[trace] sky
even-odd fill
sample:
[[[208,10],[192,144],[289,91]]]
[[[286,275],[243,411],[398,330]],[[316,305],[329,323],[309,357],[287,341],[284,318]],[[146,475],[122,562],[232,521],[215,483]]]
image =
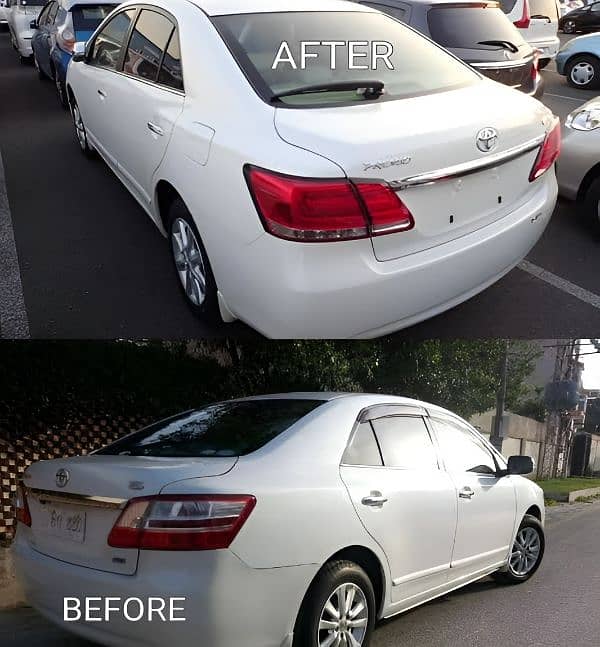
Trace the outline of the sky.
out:
[[[583,360],[585,367],[583,374],[583,387],[589,389],[600,389],[600,354],[596,354],[592,355],[588,355],[581,358]],[[590,352],[594,350],[594,348],[590,346],[582,346],[582,352]],[[581,340],[585,343],[590,341],[586,339],[587,340]]]

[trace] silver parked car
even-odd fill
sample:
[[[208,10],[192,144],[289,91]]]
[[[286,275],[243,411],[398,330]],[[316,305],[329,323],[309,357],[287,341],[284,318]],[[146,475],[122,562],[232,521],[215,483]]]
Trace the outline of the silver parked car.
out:
[[[544,550],[544,502],[541,488],[521,475],[534,469],[532,459],[522,455],[506,460],[467,423],[449,411],[423,402],[385,395],[298,393],[233,400],[182,413],[128,436],[91,455],[39,462],[27,469],[18,510],[19,523],[14,548],[19,573],[31,604],[64,628],[97,642],[125,647],[130,645],[201,644],[213,647],[367,647],[376,619],[390,617],[490,574],[503,582],[518,583],[528,580],[540,564]],[[123,599],[184,595],[185,622],[129,622],[117,609],[108,622],[79,620],[63,623],[63,597],[94,598],[96,607],[110,596],[113,609]]]
[[[596,231],[600,232],[600,96],[591,100],[574,110],[567,118],[563,132],[562,149],[557,168],[557,173],[560,194],[565,197],[578,202],[582,216]]]

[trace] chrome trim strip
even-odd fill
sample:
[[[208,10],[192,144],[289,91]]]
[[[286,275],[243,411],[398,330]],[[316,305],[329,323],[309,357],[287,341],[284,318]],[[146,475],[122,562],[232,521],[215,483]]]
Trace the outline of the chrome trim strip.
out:
[[[450,563],[447,563],[427,569],[396,578],[392,580],[392,585],[397,586],[411,581],[416,580],[436,574],[444,571],[448,571],[451,567]]]
[[[42,504],[53,502],[69,504],[89,507],[119,509],[124,508],[127,502],[127,499],[105,497],[77,494],[34,488],[26,488],[26,494],[35,498]]]
[[[448,167],[390,182],[390,187],[394,190],[403,190],[411,187],[431,184],[438,181],[458,178],[478,172],[506,163],[531,151],[540,146],[546,137],[545,133],[533,139],[512,148],[478,159]]]
[[[470,63],[470,65],[476,69],[499,69],[514,68],[523,67],[532,63],[533,58],[528,59],[523,59],[516,61],[500,61],[492,62]]]

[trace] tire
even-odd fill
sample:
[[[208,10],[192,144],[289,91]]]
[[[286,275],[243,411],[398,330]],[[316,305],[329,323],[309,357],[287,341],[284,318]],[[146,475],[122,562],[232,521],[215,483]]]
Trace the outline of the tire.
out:
[[[540,522],[535,516],[525,515],[518,529],[511,551],[509,562],[504,569],[493,574],[492,577],[497,581],[504,584],[520,584],[531,578],[539,567],[543,558],[545,547],[545,536],[543,528]],[[521,552],[518,548],[519,544],[528,548],[527,553],[533,560],[530,564],[527,559],[520,561]]]
[[[58,100],[60,105],[65,111],[68,107],[68,102],[66,88],[64,82],[60,80],[60,79],[55,69],[54,72],[54,81]]]
[[[569,60],[565,69],[565,73],[568,83],[573,87],[579,89],[597,89],[600,85],[600,60],[592,55],[585,54],[576,56]]]
[[[600,177],[597,177],[589,186],[583,198],[580,209],[580,212],[587,226],[596,234],[600,234]]]
[[[550,58],[543,58],[545,59],[540,59],[538,63],[538,69],[543,69],[547,67],[551,60]]]
[[[214,325],[222,322],[218,304],[217,288],[210,262],[203,243],[189,210],[180,198],[176,198],[170,206],[168,214],[168,223],[167,230],[172,256],[174,271],[179,285],[188,306],[196,316],[205,322]]]
[[[95,151],[89,143],[87,136],[87,132],[76,101],[74,96],[71,103],[71,113],[74,125],[76,138],[78,142],[80,149],[85,157],[90,158],[94,158]]]
[[[375,596],[372,583],[363,569],[352,561],[338,560],[326,564],[310,587],[303,601],[295,626],[293,647],[320,647],[329,635],[338,631],[338,635],[345,635],[336,628],[342,626],[342,632],[352,632],[357,643],[352,643],[348,640],[332,643],[347,646],[353,644],[368,647],[375,623],[376,607]],[[337,591],[342,591],[342,599],[348,600],[348,593],[353,590],[353,599],[351,605],[351,613],[355,612],[353,622],[362,624],[354,627],[348,625],[348,617],[345,613],[340,620],[326,610],[326,605],[331,602],[337,609],[338,603]],[[330,623],[332,628],[319,629],[321,621]],[[361,603],[365,609],[360,610]]]
[[[562,29],[563,33],[568,34],[572,34],[576,32],[577,30],[577,25],[575,21],[573,20],[565,20],[562,26]]]
[[[26,56],[19,54],[19,60],[20,64],[25,65],[29,65],[31,62],[31,58],[30,56]]]
[[[33,62],[37,73],[38,79],[42,81],[47,80],[48,77],[46,75],[43,71],[39,64],[35,55],[34,53],[33,58]]]

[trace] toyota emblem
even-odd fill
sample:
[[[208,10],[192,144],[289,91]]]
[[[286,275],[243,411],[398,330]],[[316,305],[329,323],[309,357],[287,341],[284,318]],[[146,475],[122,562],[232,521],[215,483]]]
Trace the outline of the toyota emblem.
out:
[[[66,486],[70,479],[70,475],[67,469],[62,468],[57,471],[55,478],[56,485],[61,488]]]
[[[498,140],[498,133],[495,128],[490,127],[486,127],[479,131],[476,138],[476,144],[478,149],[483,152],[489,152],[495,148],[497,144]]]

